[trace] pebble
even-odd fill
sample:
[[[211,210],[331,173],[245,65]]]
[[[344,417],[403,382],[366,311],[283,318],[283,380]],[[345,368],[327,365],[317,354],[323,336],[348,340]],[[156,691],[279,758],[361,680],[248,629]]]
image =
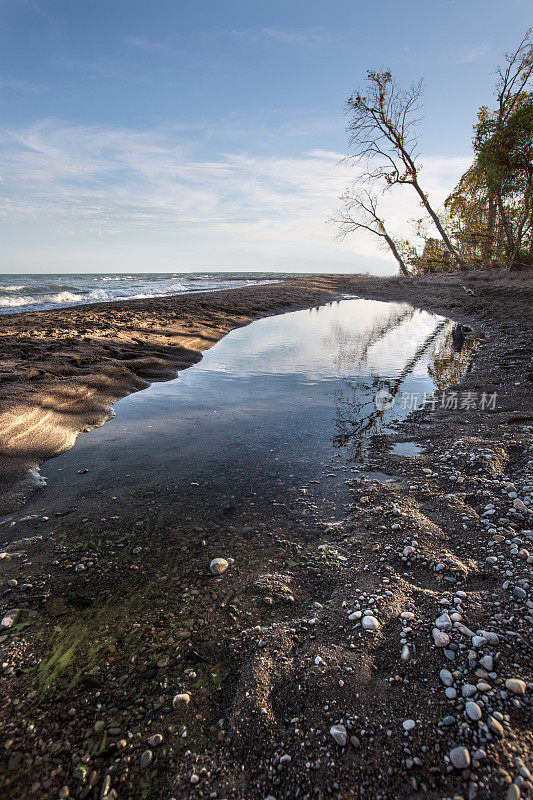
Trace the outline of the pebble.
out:
[[[466,703],[465,709],[465,713],[467,717],[473,721],[478,721],[482,718],[482,714],[481,710],[479,706],[476,702],[471,701]]]
[[[479,662],[481,667],[485,668],[490,673],[493,669],[493,660],[492,656],[488,655],[486,655],[481,658]]]
[[[458,770],[467,769],[470,765],[471,760],[469,751],[466,747],[458,746],[449,751],[449,756],[450,760],[453,766]]]
[[[401,651],[401,659],[404,661],[409,661],[411,657],[411,652],[410,647],[406,644],[404,644]]]
[[[330,734],[334,740],[339,746],[344,747],[347,741],[347,732],[345,726],[341,724],[335,724],[330,729]]]
[[[450,671],[446,669],[442,669],[439,674],[440,674],[440,678],[442,682],[446,687],[450,687],[453,683],[453,677]]]
[[[141,769],[146,769],[149,765],[153,759],[153,755],[151,750],[146,750],[141,754],[140,765]]]
[[[463,697],[465,698],[473,696],[476,692],[477,690],[475,685],[466,683],[462,687],[461,692]]]
[[[434,642],[437,647],[442,648],[446,647],[450,643],[450,638],[446,632],[441,631],[437,628],[433,628],[432,633],[432,637]]]
[[[155,734],[148,737],[148,744],[153,747],[158,746],[162,743],[163,739],[163,738],[161,734]]]
[[[227,560],[223,558],[214,558],[210,564],[210,570],[212,574],[217,575],[221,575],[227,570],[229,565]]]
[[[190,695],[187,693],[181,693],[176,695],[173,699],[173,707],[176,709],[180,707],[185,707],[189,704],[190,700]]]
[[[506,800],[520,800],[521,794],[520,788],[516,784],[512,783],[508,788],[506,794]]]
[[[494,733],[500,736],[504,736],[504,730],[501,724],[494,716],[490,716],[487,723],[490,730]]]
[[[377,631],[379,628],[379,621],[373,616],[369,615],[363,617],[362,622],[362,626],[365,630],[370,631]]]
[[[416,724],[416,722],[412,719],[408,719],[403,721],[402,726],[405,731],[409,731],[415,728]]]
[[[435,626],[441,631],[448,631],[452,629],[452,622],[448,614],[445,612],[439,616],[435,622]]]
[[[500,641],[498,635],[491,631],[478,630],[476,635],[483,637],[491,645],[498,645]]]
[[[524,681],[516,678],[506,679],[505,684],[507,690],[514,694],[520,695],[521,696],[525,695],[526,689],[526,685]]]

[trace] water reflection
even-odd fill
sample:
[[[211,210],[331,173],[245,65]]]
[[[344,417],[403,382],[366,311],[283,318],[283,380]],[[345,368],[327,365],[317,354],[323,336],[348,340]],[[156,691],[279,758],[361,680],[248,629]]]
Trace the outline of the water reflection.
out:
[[[458,324],[450,326],[447,330],[446,335],[437,345],[428,368],[428,373],[434,380],[438,389],[443,389],[459,380],[468,368],[473,351],[484,341],[484,336],[474,335],[470,327]]]
[[[322,477],[319,490],[329,507],[343,501],[346,486],[327,473],[361,459],[369,436],[410,413],[398,399],[401,392],[433,393],[435,388],[455,376],[461,354],[453,353],[450,321],[405,305],[352,299],[314,309],[269,317],[234,331],[205,353],[202,360],[170,382],[156,384],[115,404],[116,416],[98,430],[79,436],[75,448],[42,467],[49,484],[37,502],[62,508],[67,495],[73,504],[89,497],[121,496],[129,504],[157,496],[179,497],[179,503],[206,509],[239,497],[269,497],[271,502],[293,505],[305,483]],[[373,398],[380,388],[398,400],[389,408],[377,408]],[[71,481],[79,467],[90,470],[79,480]]]
[[[482,339],[472,336],[472,330],[445,320],[440,320],[435,327],[418,345],[415,351],[403,364],[398,364],[394,377],[384,377],[375,371],[370,382],[361,378],[346,381],[346,386],[337,390],[335,394],[336,420],[336,431],[333,441],[334,446],[349,449],[349,462],[358,463],[364,461],[365,446],[369,436],[382,432],[385,427],[401,415],[396,405],[397,396],[422,361],[429,355],[427,362],[427,374],[434,379],[436,389],[442,389],[457,382],[466,371],[473,351]],[[347,337],[339,325],[334,335],[339,348],[338,364],[354,358],[358,366],[368,365],[373,347],[394,331],[401,335],[403,325],[408,323],[417,312],[413,309],[396,310],[392,309],[385,319],[377,319],[370,328],[352,337]],[[431,394],[425,391],[416,393],[416,402],[409,404],[409,410],[414,410],[422,404],[425,395]]]

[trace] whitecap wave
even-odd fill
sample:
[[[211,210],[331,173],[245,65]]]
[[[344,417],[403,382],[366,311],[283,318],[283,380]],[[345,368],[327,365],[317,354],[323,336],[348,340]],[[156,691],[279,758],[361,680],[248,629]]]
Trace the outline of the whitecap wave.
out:
[[[0,287],[0,291],[10,292],[19,291],[20,291],[26,288],[26,286],[24,285],[6,285],[8,286]]]
[[[68,291],[64,291],[51,295],[46,295],[34,301],[34,302],[49,303],[56,303],[58,304],[66,302],[77,302],[86,299],[83,295],[78,295]]]
[[[26,296],[27,297],[17,296],[13,296],[9,297],[0,297],[0,307],[16,307],[31,304],[37,302],[34,298]]]
[[[101,290],[94,290],[86,295],[76,294],[68,291],[64,291],[53,294],[45,295],[25,295],[0,297],[0,307],[16,307],[39,304],[44,305],[52,304],[57,305],[64,303],[74,303],[92,300],[102,300],[109,299],[109,295],[105,292]]]

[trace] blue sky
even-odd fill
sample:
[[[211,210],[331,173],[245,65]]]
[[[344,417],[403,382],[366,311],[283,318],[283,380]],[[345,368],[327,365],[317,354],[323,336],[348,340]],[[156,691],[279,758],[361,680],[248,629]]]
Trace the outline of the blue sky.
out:
[[[0,232],[2,243],[0,268],[3,272],[253,270],[393,272],[394,263],[363,235],[339,245],[325,222],[350,178],[348,166],[337,163],[346,151],[344,101],[370,67],[390,67],[404,84],[423,76],[427,86],[421,132],[425,186],[439,205],[469,162],[471,133],[478,106],[491,102],[494,70],[503,52],[513,48],[533,19],[529,0],[409,0],[390,2],[272,0],[268,2],[137,0],[0,0]],[[406,221],[420,212],[406,188],[386,202],[386,212],[396,233],[406,233]]]

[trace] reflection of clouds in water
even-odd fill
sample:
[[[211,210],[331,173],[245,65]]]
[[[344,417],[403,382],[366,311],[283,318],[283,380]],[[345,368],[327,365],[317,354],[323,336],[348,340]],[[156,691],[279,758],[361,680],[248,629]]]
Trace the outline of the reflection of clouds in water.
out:
[[[370,326],[359,331],[347,330],[343,324],[337,321],[332,324],[332,335],[324,340],[324,344],[334,350],[334,362],[340,372],[344,373],[348,370],[352,370],[367,363],[369,351],[375,343],[385,335],[401,325],[403,321],[412,317],[415,310],[408,307],[392,304],[382,313],[377,315]]]
[[[231,333],[212,350],[207,352],[197,369],[201,371],[231,372],[232,377],[249,377],[254,374],[273,375],[290,374],[299,375],[306,380],[338,379],[341,375],[366,374],[394,375],[416,350],[418,345],[434,330],[439,318],[405,305],[355,299],[301,312],[294,312],[260,320],[247,327]]]

